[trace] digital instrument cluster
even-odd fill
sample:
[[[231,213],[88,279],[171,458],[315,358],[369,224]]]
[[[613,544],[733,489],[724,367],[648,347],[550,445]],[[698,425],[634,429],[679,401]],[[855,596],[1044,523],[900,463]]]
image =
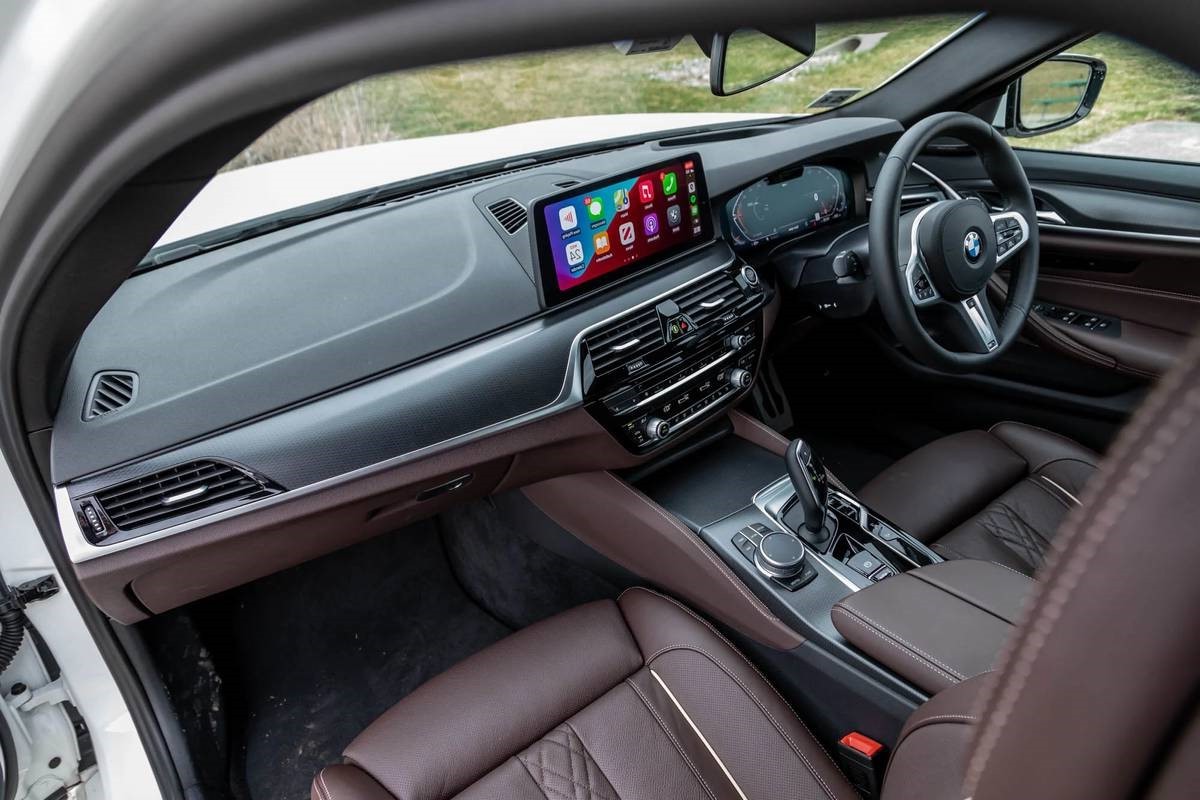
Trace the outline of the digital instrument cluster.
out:
[[[844,219],[851,213],[851,183],[849,175],[843,169],[827,166],[809,165],[800,172],[781,179],[766,178],[742,190],[729,201],[725,209],[731,241],[736,248],[748,247],[780,239],[798,237]]]

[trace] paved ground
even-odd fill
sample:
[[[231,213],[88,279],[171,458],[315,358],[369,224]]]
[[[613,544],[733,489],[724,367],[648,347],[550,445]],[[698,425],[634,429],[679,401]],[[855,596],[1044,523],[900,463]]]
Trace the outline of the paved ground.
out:
[[[1132,125],[1076,148],[1077,151],[1114,155],[1200,163],[1200,123],[1190,122],[1147,122]]]

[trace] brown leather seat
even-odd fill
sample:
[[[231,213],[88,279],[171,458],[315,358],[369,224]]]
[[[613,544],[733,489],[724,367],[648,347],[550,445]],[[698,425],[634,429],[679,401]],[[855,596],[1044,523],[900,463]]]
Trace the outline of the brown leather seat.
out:
[[[1097,469],[1099,455],[1067,438],[1026,424],[1003,422],[985,431],[970,431],[947,436],[922,447],[885,470],[857,494],[866,505],[928,544],[946,559],[969,558],[991,561],[1031,575],[1042,566],[1056,532],[1068,512],[1077,505],[1084,485]]]
[[[314,800],[440,800],[447,797],[544,798],[551,800],[617,800],[621,798],[728,798],[747,797],[790,797],[815,800],[852,800],[858,795],[781,697],[740,653],[709,625],[680,604],[648,590],[634,588],[617,600],[590,603],[523,629],[429,681],[384,714],[345,749],[346,764],[326,768],[314,779]]]
[[[915,711],[896,742],[884,782],[883,800],[1080,800],[1145,797],[1161,800],[1193,796],[1200,777],[1200,716],[1195,705],[1200,678],[1200,584],[1193,575],[1200,560],[1200,537],[1193,535],[1200,504],[1194,476],[1200,464],[1200,343],[1196,343],[1135,419],[1065,526],[1060,546],[999,669],[952,685]],[[313,782],[315,800],[438,800],[452,796],[565,800],[784,797],[842,800],[856,797],[845,779],[777,693],[716,631],[685,608],[648,590],[630,590],[617,601],[586,605],[516,633],[428,682],[376,721],[345,750],[346,764],[327,768]]]

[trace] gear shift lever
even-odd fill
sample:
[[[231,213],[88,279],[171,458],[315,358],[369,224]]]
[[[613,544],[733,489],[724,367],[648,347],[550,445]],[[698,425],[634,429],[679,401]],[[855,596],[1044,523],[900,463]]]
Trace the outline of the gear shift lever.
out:
[[[797,534],[811,545],[823,544],[830,534],[825,529],[826,507],[828,489],[826,472],[822,461],[807,442],[797,438],[789,446],[785,455],[787,470],[796,493],[797,502],[785,516],[785,522],[794,528]],[[801,513],[803,519],[796,519]]]

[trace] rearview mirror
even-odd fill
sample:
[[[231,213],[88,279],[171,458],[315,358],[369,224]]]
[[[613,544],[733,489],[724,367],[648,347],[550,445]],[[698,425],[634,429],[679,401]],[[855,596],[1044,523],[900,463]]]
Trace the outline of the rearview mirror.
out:
[[[1009,87],[1004,104],[1004,123],[1001,131],[1005,136],[1021,138],[1030,137],[1054,131],[1076,124],[1090,113],[1104,82],[1107,70],[1106,63],[1099,59],[1081,55],[1065,54],[1049,59],[1026,73]]]
[[[719,33],[713,36],[710,54],[710,81],[712,94],[719,96],[727,96],[748,90],[781,76],[804,63],[815,50],[816,30],[815,26],[767,34],[753,29],[739,29],[727,34]]]

